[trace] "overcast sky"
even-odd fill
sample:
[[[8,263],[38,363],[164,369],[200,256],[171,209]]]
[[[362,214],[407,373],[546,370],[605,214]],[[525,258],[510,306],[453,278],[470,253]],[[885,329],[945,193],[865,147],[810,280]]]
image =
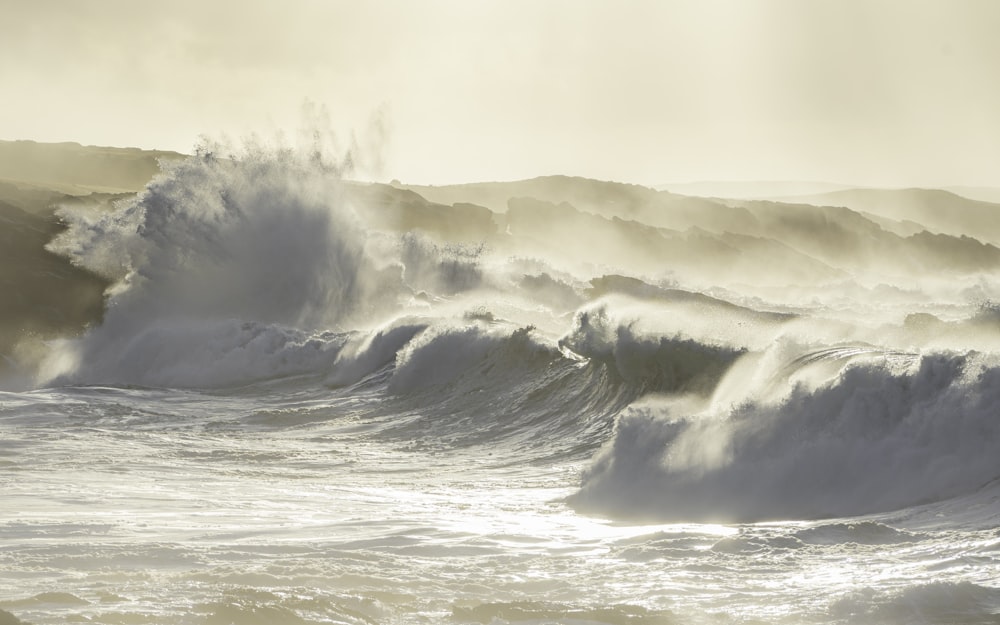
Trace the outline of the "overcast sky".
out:
[[[704,0],[616,1],[216,0],[2,0],[0,27],[0,137],[191,151],[200,135],[240,138],[253,131],[266,136],[300,127],[304,101],[326,107],[334,130],[366,137],[384,166],[378,177],[433,183],[519,178],[560,173],[649,184],[702,180],[815,180],[893,186],[964,184],[1000,186],[1000,0]]]

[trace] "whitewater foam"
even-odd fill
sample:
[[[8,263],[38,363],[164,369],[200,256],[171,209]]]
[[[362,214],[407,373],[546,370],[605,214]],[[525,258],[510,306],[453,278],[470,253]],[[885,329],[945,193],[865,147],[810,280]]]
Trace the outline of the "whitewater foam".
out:
[[[977,355],[925,354],[907,367],[899,363],[849,362],[831,379],[815,388],[796,383],[779,400],[750,399],[720,412],[688,412],[671,401],[649,406],[633,406],[619,417],[613,441],[584,476],[582,490],[571,499],[579,508],[618,516],[680,521],[747,521],[767,519],[841,517],[897,509],[972,492],[999,475],[996,416],[1000,403],[996,389],[1000,367],[995,357]]]

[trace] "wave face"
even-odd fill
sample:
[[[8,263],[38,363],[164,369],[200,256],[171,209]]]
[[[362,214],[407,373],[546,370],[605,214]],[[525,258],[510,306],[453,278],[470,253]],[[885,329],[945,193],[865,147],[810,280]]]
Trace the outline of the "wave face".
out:
[[[975,491],[1000,476],[996,444],[1000,433],[1000,394],[996,393],[1000,374],[997,359],[950,354],[928,354],[903,365],[880,356],[873,361],[849,362],[829,380],[812,389],[798,384],[778,400],[749,399],[717,412],[693,413],[687,406],[668,400],[630,407],[618,420],[614,440],[584,476],[583,489],[572,498],[580,509],[623,510],[645,518],[726,522],[771,519],[803,519],[858,515],[904,508]]]
[[[10,536],[0,591],[0,620],[158,623],[669,622],[995,622],[1000,606],[996,585],[1000,496],[1000,249],[958,226],[983,223],[992,206],[958,204],[953,209],[975,211],[946,228],[848,207],[693,199],[629,185],[560,177],[456,187],[404,187],[349,181],[346,168],[310,152],[250,146],[230,154],[216,146],[170,164],[137,195],[63,204],[46,251],[6,247],[17,263],[55,254],[76,266],[57,278],[75,296],[105,287],[103,316],[65,315],[63,336],[24,337],[4,354],[0,399],[0,467],[7,506],[0,510],[0,536]],[[8,210],[23,231],[42,223]]]

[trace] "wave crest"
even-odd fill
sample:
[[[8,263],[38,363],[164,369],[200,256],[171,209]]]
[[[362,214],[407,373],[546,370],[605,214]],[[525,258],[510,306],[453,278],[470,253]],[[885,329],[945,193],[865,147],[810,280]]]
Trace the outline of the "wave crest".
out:
[[[577,508],[622,517],[683,521],[741,521],[848,516],[887,511],[961,495],[977,489],[1000,475],[1000,424],[995,417],[1000,409],[1000,362],[982,355],[927,354],[904,367],[897,360],[848,362],[834,378],[814,388],[799,383],[779,400],[750,399],[714,413],[672,399],[632,406],[619,417],[613,438],[585,475],[581,489],[570,499]]]

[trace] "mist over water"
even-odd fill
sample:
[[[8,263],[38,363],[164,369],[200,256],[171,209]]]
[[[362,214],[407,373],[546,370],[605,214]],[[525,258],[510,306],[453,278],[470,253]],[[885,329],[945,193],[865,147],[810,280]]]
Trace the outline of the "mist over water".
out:
[[[5,495],[0,608],[32,623],[424,623],[995,622],[1000,609],[1000,312],[1000,251],[994,230],[1000,207],[937,192],[908,191],[883,204],[843,195],[843,205],[691,198],[631,185],[563,177],[451,187],[407,187],[353,182],[347,165],[309,151],[251,145],[239,150],[209,149],[169,165],[139,193],[103,210],[59,209],[67,227],[47,247],[110,282],[103,318],[88,330],[11,352],[12,369],[0,398],[0,464]],[[932,218],[928,202],[945,202],[955,219]]]

